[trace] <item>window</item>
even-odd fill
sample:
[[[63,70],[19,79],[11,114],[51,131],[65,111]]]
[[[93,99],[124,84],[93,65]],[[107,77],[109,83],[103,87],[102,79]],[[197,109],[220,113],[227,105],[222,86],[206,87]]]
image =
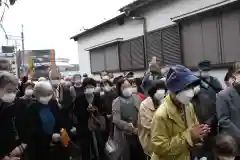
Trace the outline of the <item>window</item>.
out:
[[[212,12],[207,13],[203,15],[181,22],[181,34],[184,57],[184,64],[190,67],[195,67],[199,61],[204,60],[210,60],[214,64],[229,63],[237,61],[240,61],[240,55],[239,57],[240,47],[240,11],[238,10],[224,8],[227,9],[222,11],[217,10]]]
[[[121,71],[139,70],[143,69],[145,68],[144,61],[144,53],[143,40],[143,36],[137,38],[123,42],[120,45],[120,61]]]
[[[180,64],[182,60],[181,54],[180,39],[179,30],[178,25],[174,25],[166,28],[151,32],[148,34],[147,55],[149,61],[151,60],[153,56],[156,56],[160,64],[165,65],[169,65]]]
[[[108,71],[119,71],[119,65],[118,48],[118,43],[117,43],[91,50],[90,51],[90,57],[91,69],[92,73],[95,73],[103,71],[103,70]]]

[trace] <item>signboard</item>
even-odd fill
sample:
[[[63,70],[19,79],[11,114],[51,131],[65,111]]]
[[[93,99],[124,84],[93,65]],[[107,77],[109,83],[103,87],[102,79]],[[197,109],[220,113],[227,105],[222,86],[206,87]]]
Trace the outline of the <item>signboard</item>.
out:
[[[29,62],[29,57],[31,57],[34,67],[34,76],[32,77],[48,77],[49,72],[48,69],[51,64],[55,64],[55,52],[56,51],[48,49],[50,50],[25,50],[24,53],[21,51],[19,53],[17,58],[20,70],[21,75],[26,75],[27,70]]]
[[[20,61],[21,66],[27,66],[28,64],[28,60],[30,55],[33,61],[36,66],[46,65],[50,65],[52,63],[56,63],[54,62],[55,56],[55,51],[53,50],[25,50],[23,54],[23,52],[21,52],[21,63]]]
[[[2,46],[1,49],[2,51],[0,52],[5,53],[14,53],[15,51],[15,50],[14,46]]]

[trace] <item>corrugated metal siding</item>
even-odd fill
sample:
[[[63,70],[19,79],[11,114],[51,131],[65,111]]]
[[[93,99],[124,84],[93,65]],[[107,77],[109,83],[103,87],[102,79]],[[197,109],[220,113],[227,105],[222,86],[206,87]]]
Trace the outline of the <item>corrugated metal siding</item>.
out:
[[[120,64],[121,70],[131,70],[131,58],[130,45],[130,41],[125,41],[127,42],[122,42],[120,45]]]
[[[161,35],[161,31],[159,29],[158,31],[152,32],[148,34],[148,39],[147,37],[148,42],[147,47],[147,52],[148,60],[151,60],[153,56],[156,56],[158,61],[159,61],[160,64],[163,64],[162,45]]]
[[[163,30],[162,31],[162,42],[163,60],[165,65],[168,65],[181,64],[181,56],[180,41],[179,30],[178,26],[174,26],[167,28]]]
[[[123,42],[120,45],[120,62],[121,70],[124,71],[133,70],[137,70],[144,69],[144,59],[143,36],[137,38]]]
[[[178,25],[173,25],[175,26],[170,26],[161,30],[159,30],[149,33],[147,38],[148,42],[147,55],[149,60],[151,60],[153,56],[156,56],[159,63],[163,65],[167,65],[180,64],[182,60],[181,53],[181,49],[180,38],[179,29]]]
[[[131,59],[132,57],[131,63],[132,61],[131,66],[132,64],[131,68],[135,70],[140,69],[144,69],[144,50],[143,45],[144,47],[143,41],[143,37],[139,37],[139,38],[134,39],[130,41],[131,47],[130,46],[131,54]]]

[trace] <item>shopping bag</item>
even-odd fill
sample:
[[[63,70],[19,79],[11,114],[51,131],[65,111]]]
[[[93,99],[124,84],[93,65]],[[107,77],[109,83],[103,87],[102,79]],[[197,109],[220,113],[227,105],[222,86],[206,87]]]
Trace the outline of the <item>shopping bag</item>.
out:
[[[110,160],[114,160],[115,158],[114,159],[116,152],[117,154],[118,147],[117,143],[111,138],[109,138],[105,145],[105,153],[108,157]]]

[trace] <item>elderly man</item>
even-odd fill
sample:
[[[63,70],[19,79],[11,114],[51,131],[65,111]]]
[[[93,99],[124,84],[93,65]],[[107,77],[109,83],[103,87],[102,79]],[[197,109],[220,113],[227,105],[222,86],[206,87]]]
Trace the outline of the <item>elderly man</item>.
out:
[[[219,129],[220,133],[227,133],[235,137],[238,144],[239,146],[240,142],[240,116],[240,112],[239,108],[240,104],[240,69],[239,69],[235,71],[233,75],[235,78],[233,85],[220,92],[217,96],[216,107]],[[236,159],[240,159],[238,156]]]
[[[26,134],[23,141],[28,145],[26,152],[29,160],[46,160],[55,159],[66,160],[69,158],[67,154],[66,149],[61,144],[59,131],[60,133],[61,128],[67,128],[63,119],[56,100],[53,99],[53,89],[51,84],[47,81],[41,81],[36,84],[34,88],[34,94],[37,100],[30,105],[28,110],[26,116],[25,124],[27,129]]]

